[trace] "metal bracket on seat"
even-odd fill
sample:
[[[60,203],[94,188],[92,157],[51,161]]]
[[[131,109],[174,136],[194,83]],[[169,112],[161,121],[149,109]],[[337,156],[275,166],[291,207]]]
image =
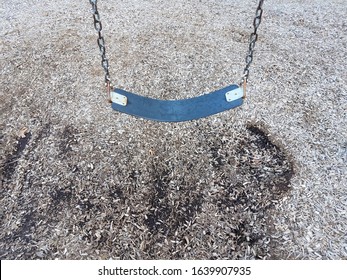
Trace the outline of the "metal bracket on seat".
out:
[[[192,120],[202,118],[234,108],[243,104],[243,90],[237,85],[231,85],[229,86],[210,93],[187,99],[175,100],[160,100],[142,96],[120,89],[116,89],[111,93],[112,107],[114,110],[135,116],[147,119],[164,122],[179,122]]]
[[[235,89],[234,89],[230,91],[229,91],[225,94],[227,102],[231,102],[236,100],[240,98],[243,98],[244,95],[243,88],[239,87]]]
[[[114,91],[112,92],[111,93],[111,101],[116,104],[123,106],[126,106],[127,104],[127,97]]]

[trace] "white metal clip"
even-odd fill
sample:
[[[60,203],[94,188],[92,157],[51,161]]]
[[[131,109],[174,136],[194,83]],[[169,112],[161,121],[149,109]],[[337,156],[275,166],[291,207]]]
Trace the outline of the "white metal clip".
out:
[[[116,104],[124,106],[128,105],[127,104],[127,97],[116,92],[112,91],[111,94],[111,101]]]
[[[239,87],[235,89],[230,91],[226,92],[226,94],[225,94],[227,102],[231,102],[241,98],[244,96],[243,89],[244,88]]]

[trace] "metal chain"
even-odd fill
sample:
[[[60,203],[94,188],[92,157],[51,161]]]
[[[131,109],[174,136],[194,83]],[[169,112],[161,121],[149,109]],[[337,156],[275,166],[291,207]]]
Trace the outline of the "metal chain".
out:
[[[106,56],[106,52],[105,41],[102,35],[102,26],[100,18],[100,13],[99,15],[97,4],[97,0],[89,0],[89,1],[92,6],[92,10],[94,21],[94,25],[95,29],[98,33],[98,36],[97,43],[100,50],[101,56],[101,64],[105,72],[105,80],[108,96],[110,95],[110,83],[109,64],[108,60]]]
[[[246,66],[244,69],[242,81],[243,85],[244,83],[244,87],[248,80],[249,76],[249,69],[251,64],[253,60],[253,55],[255,47],[255,44],[258,38],[258,36],[257,32],[261,22],[263,12],[263,8],[262,8],[264,0],[260,0],[256,11],[256,15],[253,22],[254,31],[251,34],[250,38],[249,49],[245,61],[246,59]]]

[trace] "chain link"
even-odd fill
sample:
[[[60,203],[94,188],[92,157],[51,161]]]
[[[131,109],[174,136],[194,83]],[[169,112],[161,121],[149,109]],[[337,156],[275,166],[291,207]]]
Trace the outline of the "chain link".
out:
[[[256,15],[253,22],[254,31],[252,33],[251,32],[248,52],[245,61],[246,61],[246,65],[244,69],[242,81],[244,87],[247,82],[249,77],[249,69],[251,64],[253,60],[253,55],[256,42],[258,38],[258,36],[257,32],[261,22],[263,12],[263,8],[262,8],[264,0],[260,0],[256,11]]]
[[[94,21],[94,25],[95,29],[98,33],[98,37],[97,42],[100,52],[101,56],[101,64],[105,72],[105,81],[107,88],[109,92],[110,84],[109,63],[107,58],[106,56],[106,52],[105,41],[102,35],[102,26],[100,18],[100,13],[99,15],[97,4],[97,0],[89,0],[89,1],[92,6],[92,10]]]

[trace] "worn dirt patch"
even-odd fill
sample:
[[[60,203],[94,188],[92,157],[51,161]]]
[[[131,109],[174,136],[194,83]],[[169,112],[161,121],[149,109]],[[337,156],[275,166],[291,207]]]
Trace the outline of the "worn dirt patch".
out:
[[[117,171],[122,174],[123,182],[105,180],[93,163],[82,164],[77,160],[81,148],[80,139],[83,133],[71,125],[55,129],[49,124],[42,124],[36,135],[30,135],[32,144],[28,146],[19,174],[14,177],[22,181],[14,200],[9,200],[10,189],[2,195],[4,225],[10,223],[13,231],[2,231],[0,242],[2,246],[2,258],[12,259],[59,258],[141,258],[145,259],[166,258],[174,259],[187,258],[204,259],[227,258],[267,258],[272,255],[267,246],[271,241],[271,231],[267,219],[268,212],[290,189],[290,180],[293,175],[293,166],[282,151],[267,137],[266,133],[256,126],[248,126],[235,143],[224,137],[217,139],[209,135],[199,148],[203,161],[197,164],[186,160],[183,149],[181,154],[172,154],[171,158],[162,158],[164,147],[149,152],[147,165],[138,165],[129,173],[120,167]],[[39,156],[45,137],[47,142],[54,138],[54,146],[47,155],[52,163],[61,164],[59,168],[49,168],[45,158]],[[18,157],[24,146],[24,140],[19,140],[14,153],[7,158]],[[200,139],[204,132],[198,128],[191,137]],[[17,173],[16,165],[11,165],[11,174]],[[10,183],[12,176],[6,176],[8,186],[15,185]],[[201,169],[207,172],[201,176]],[[9,170],[7,160],[5,166]]]

